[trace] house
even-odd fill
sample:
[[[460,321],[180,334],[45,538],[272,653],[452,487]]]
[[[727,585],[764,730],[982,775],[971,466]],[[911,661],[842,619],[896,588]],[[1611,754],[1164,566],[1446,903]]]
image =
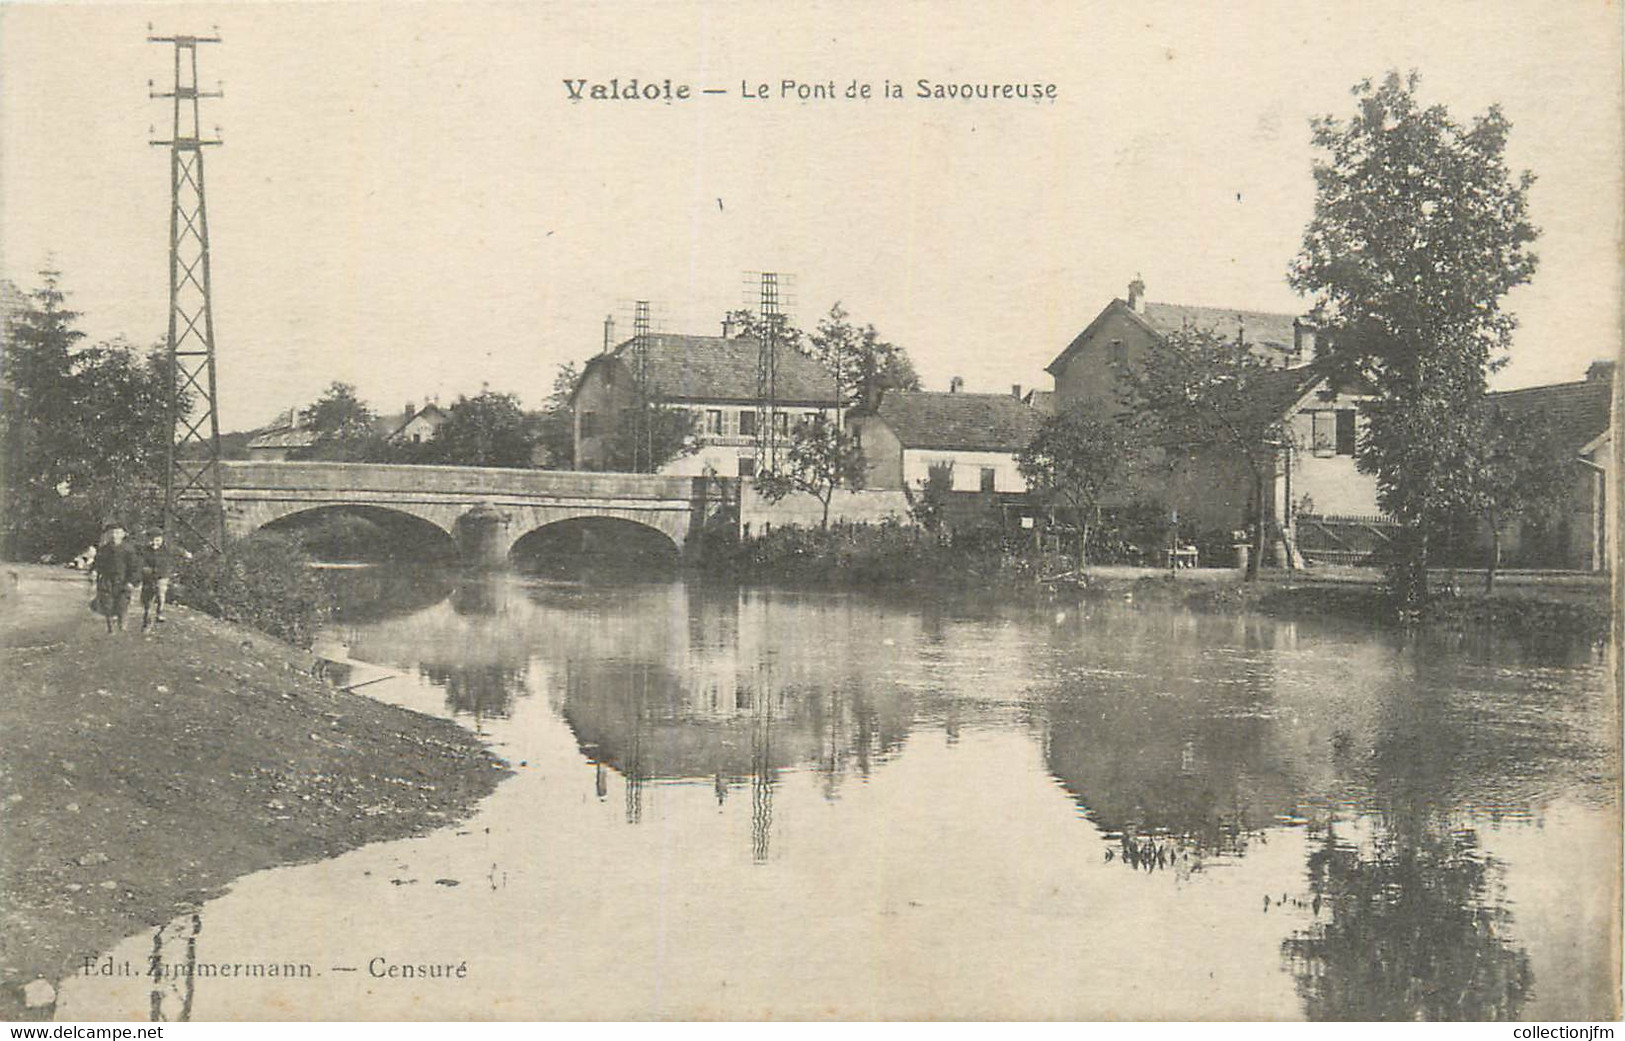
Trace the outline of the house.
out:
[[[1555,522],[1544,525],[1518,524],[1503,538],[1503,552],[1507,560],[1524,565],[1588,571],[1606,570],[1609,566],[1607,531],[1608,489],[1614,482],[1614,454],[1612,450],[1611,412],[1615,363],[1602,360],[1591,365],[1582,381],[1531,387],[1489,394],[1490,403],[1498,414],[1509,416],[1545,415],[1562,449],[1572,457],[1573,472],[1567,506]]]
[[[1137,364],[1153,343],[1181,330],[1201,330],[1231,338],[1239,335],[1273,366],[1288,369],[1313,360],[1316,327],[1304,317],[1278,313],[1152,302],[1144,299],[1145,284],[1137,278],[1129,286],[1127,299],[1115,298],[1045,368],[1054,378],[1056,400],[1061,404],[1080,402],[1114,411],[1119,408],[1116,373],[1122,367]]]
[[[934,468],[950,472],[953,491],[979,493],[1024,493],[1028,487],[1017,466],[1014,454],[1031,441],[1046,414],[1023,401],[1018,388],[1011,394],[911,391],[886,391],[875,408],[854,410],[848,417],[848,425],[857,435],[869,467],[866,484],[873,489],[917,490],[925,484]]]
[[[776,357],[775,407],[769,415],[758,409],[758,339],[736,335],[730,323],[724,322],[721,336],[649,334],[646,360],[637,358],[637,339],[630,339],[589,359],[571,395],[576,470],[609,469],[611,445],[623,418],[640,405],[639,368],[645,368],[646,392],[653,402],[689,409],[698,418],[698,452],[668,462],[659,472],[677,475],[753,476],[758,464],[758,422],[773,422],[779,437],[787,438],[794,425],[818,417],[833,420],[838,410],[834,377],[815,361],[789,348],[780,349]]]
[[[401,422],[386,434],[386,439],[393,444],[421,443],[434,440],[435,435],[446,419],[446,414],[434,401],[425,403],[421,409],[416,409],[410,401],[403,410]]]
[[[248,459],[259,461],[286,461],[290,456],[313,446],[318,438],[316,432],[309,424],[308,411],[295,407],[283,412],[269,425],[255,432],[246,445]]]
[[[1274,447],[1274,469],[1266,490],[1267,515],[1277,526],[1293,532],[1297,521],[1307,516],[1337,544],[1339,537],[1333,530],[1348,521],[1364,526],[1379,523],[1375,477],[1357,472],[1354,455],[1366,421],[1358,409],[1366,389],[1351,381],[1338,379],[1315,359],[1316,326],[1308,318],[1289,314],[1147,301],[1143,282],[1136,278],[1129,286],[1127,298],[1114,299],[1045,367],[1055,380],[1053,408],[1084,408],[1107,414],[1122,413],[1119,374],[1167,336],[1188,329],[1244,339],[1275,371],[1256,377],[1250,390],[1258,408],[1277,418],[1285,436]],[[1171,472],[1149,493],[1178,509],[1182,519],[1205,529],[1237,529],[1257,514],[1251,470],[1233,452],[1195,452],[1172,462]]]

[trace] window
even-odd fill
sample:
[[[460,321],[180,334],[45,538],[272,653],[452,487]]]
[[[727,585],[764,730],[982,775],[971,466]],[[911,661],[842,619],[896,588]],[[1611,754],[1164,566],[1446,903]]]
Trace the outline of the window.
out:
[[[596,413],[591,411],[582,412],[581,419],[581,436],[584,438],[590,438],[598,436]]]
[[[996,471],[995,467],[980,467],[980,490],[984,493],[990,493],[995,491]]]
[[[821,414],[817,412],[806,412],[803,419],[804,424],[810,427],[815,425],[821,420]]]
[[[1335,454],[1336,444],[1337,420],[1335,411],[1319,410],[1311,413],[1312,423],[1312,435],[1311,446],[1313,454],[1317,456],[1329,456]]]
[[[1335,449],[1337,455],[1353,456],[1356,452],[1356,426],[1355,422],[1356,412],[1352,409],[1340,409],[1335,412],[1336,418]]]
[[[788,435],[789,431],[789,413],[777,412],[773,416],[773,424],[775,432],[780,435]]]
[[[708,435],[720,435],[722,431],[722,411],[718,409],[710,409],[704,413],[704,433]]]
[[[738,460],[737,475],[742,478],[751,478],[755,476],[757,468],[757,462],[755,458],[751,456],[740,456]]]
[[[1126,351],[1122,339],[1112,339],[1108,345],[1108,361],[1113,365],[1122,365],[1126,363]]]
[[[755,437],[757,428],[757,412],[748,410],[739,412],[739,434],[743,437]]]

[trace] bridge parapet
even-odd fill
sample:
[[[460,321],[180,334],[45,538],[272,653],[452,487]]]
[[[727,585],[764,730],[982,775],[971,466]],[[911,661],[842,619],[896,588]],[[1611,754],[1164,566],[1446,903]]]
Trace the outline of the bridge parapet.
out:
[[[221,468],[228,527],[240,536],[292,515],[331,508],[385,509],[430,522],[455,539],[469,563],[491,564],[505,558],[512,545],[526,533],[559,522],[592,518],[632,521],[660,531],[685,553],[701,531],[718,523],[737,523],[738,481],[706,477],[474,467],[322,462],[226,461]]]
[[[503,468],[324,462],[222,461],[222,482],[230,488],[301,491],[351,489],[377,492],[436,493],[455,495],[498,495],[523,497],[616,500],[632,499],[685,500],[691,497],[694,477],[680,476]]]

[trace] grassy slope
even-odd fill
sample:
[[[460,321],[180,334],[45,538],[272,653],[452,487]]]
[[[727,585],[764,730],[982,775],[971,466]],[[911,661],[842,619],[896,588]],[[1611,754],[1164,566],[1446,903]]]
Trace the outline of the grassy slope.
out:
[[[506,775],[502,764],[461,727],[329,688],[310,675],[311,658],[272,639],[178,608],[150,638],[133,631],[107,636],[85,605],[90,595],[83,583],[24,581],[28,618],[6,607],[0,665],[0,1019],[21,1016],[20,987],[35,978],[57,979],[128,934],[163,922],[225,888],[236,877],[268,866],[320,859],[366,843],[430,830],[464,815]],[[38,610],[40,596],[62,610]]]

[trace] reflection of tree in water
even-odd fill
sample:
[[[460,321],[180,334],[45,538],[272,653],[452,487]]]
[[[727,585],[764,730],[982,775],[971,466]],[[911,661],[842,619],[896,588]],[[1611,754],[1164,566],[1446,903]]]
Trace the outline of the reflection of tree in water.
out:
[[[364,623],[411,614],[444,600],[454,590],[453,572],[443,568],[390,563],[362,568],[324,569],[319,572],[336,597],[338,620],[350,623]]]
[[[1187,685],[1172,698],[1111,689],[1060,691],[1052,698],[1045,723],[1044,746],[1047,768],[1114,845],[1105,856],[1136,870],[1199,869],[1202,856],[1243,854],[1253,841],[1264,841],[1264,830],[1299,810],[1302,780],[1283,758],[1274,719],[1259,707],[1268,701],[1248,684],[1204,688],[1198,681],[1175,680]]]
[[[1480,852],[1474,831],[1448,828],[1436,820],[1401,827],[1389,820],[1376,824],[1376,835],[1366,844],[1340,841],[1329,823],[1308,859],[1308,876],[1317,921],[1283,941],[1282,954],[1294,974],[1307,1016],[1313,1020],[1515,1020],[1532,987],[1528,954],[1507,939],[1512,916],[1491,891],[1498,886],[1502,865]]]
[[[445,691],[447,709],[455,715],[473,715],[477,719],[506,718],[511,714],[513,698],[527,693],[524,667],[495,662],[491,663],[470,664],[425,662],[418,665],[419,674]]]

